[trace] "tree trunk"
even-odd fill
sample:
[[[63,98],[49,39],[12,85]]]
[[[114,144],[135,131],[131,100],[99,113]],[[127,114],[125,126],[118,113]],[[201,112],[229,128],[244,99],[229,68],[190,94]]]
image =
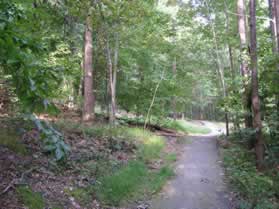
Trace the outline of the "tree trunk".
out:
[[[276,50],[278,54],[277,55],[278,57],[279,53],[279,1],[277,0],[273,0],[273,11],[272,9],[274,16],[273,20],[274,26],[274,32],[275,40],[277,44],[277,50]],[[275,95],[277,102],[276,100],[277,104],[277,115],[279,119],[279,94],[278,92],[276,96]],[[277,66],[277,73],[279,73],[279,63]],[[279,129],[279,124],[278,127]]]
[[[262,123],[261,119],[260,100],[258,90],[258,82],[257,61],[257,53],[256,20],[256,0],[250,0],[250,37],[251,53],[250,51],[251,56],[251,60],[252,82],[252,98],[253,120],[253,127],[256,131],[255,137],[256,143],[255,149],[256,153],[256,157],[257,167],[259,170],[263,169],[264,165],[264,140],[262,134]]]
[[[174,48],[174,52],[175,54],[176,44],[176,40],[177,32],[176,25],[176,21],[177,20],[173,19],[172,26],[173,34],[174,34],[172,42],[173,42]],[[173,117],[175,121],[177,119],[176,102],[176,95],[173,95],[172,102]],[[172,66],[172,71],[174,79],[176,80],[177,67],[177,63],[176,56],[174,53],[174,56]]]
[[[113,71],[112,78],[112,96],[112,102],[111,100],[114,116],[113,116],[115,119],[116,110],[117,112],[116,97],[116,92],[117,76],[118,66],[119,50],[119,35],[116,31],[115,36],[115,40],[114,57]]]
[[[177,117],[176,106],[176,97],[174,94],[172,102],[173,116],[173,117],[176,121]],[[174,78],[176,78],[177,67],[176,58],[175,56],[173,61],[172,68]]]
[[[247,58],[248,52],[246,32],[246,17],[245,4],[245,0],[238,0],[237,4],[238,24],[238,30],[240,38],[240,42],[241,46],[240,45],[241,51],[241,64],[240,69],[243,80],[244,92],[242,96],[242,99],[245,112],[244,118],[245,122],[245,127],[247,128],[251,128],[252,126],[252,121],[251,104],[250,99],[251,101],[251,90],[249,86],[250,81],[250,77],[249,62]]]
[[[277,45],[277,51],[279,54],[279,1],[277,0],[273,0],[274,2],[273,1],[274,5],[274,11],[273,9],[275,17],[274,20],[274,24],[275,38]]]
[[[214,26],[212,26],[213,35],[215,44],[215,48],[217,60],[218,70],[220,77],[221,84],[223,93],[223,99],[225,100],[227,97],[227,90],[225,81],[224,68],[224,67],[221,61],[221,58],[218,51],[219,49],[218,50],[217,38]],[[226,136],[229,136],[229,114],[227,109],[225,106],[225,114],[226,132]]]
[[[276,52],[278,47],[275,46],[277,46],[277,42],[276,29],[277,28],[276,25],[276,12],[275,5],[276,7],[275,2],[277,0],[268,0],[269,8],[270,23],[270,27],[271,37],[274,44],[272,46],[273,52]]]
[[[216,57],[218,72],[216,73],[219,73],[220,77],[221,84],[223,93],[223,99],[225,100],[227,96],[227,91],[225,79],[224,72],[224,68],[223,64],[221,60],[221,57],[219,53],[219,49],[217,40],[217,36],[215,26],[213,23],[210,23],[213,37],[213,39],[215,50]],[[225,110],[225,117],[226,127],[228,127],[229,127],[229,118],[227,108]],[[210,8],[207,0],[205,1],[208,11],[208,15],[210,15]],[[229,129],[227,128],[226,131],[226,135],[229,135]]]
[[[227,41],[228,48],[229,58],[230,64],[231,76],[234,81],[235,78],[234,69],[233,56],[232,47],[230,41],[230,39],[228,38]],[[229,17],[228,12],[227,2],[225,0],[224,2],[225,10],[226,26],[226,33],[227,37],[228,37],[230,37],[229,27],[230,25]]]
[[[84,98],[83,111],[82,120],[85,122],[90,121],[94,119],[94,105],[93,84],[93,61],[92,63],[93,55],[92,34],[91,16],[89,15],[86,19],[85,37],[84,44],[84,59],[83,63],[84,73]]]
[[[115,42],[114,57],[114,61],[113,63],[112,59],[109,36],[106,23],[105,17],[102,11],[101,6],[99,3],[99,9],[102,19],[105,24],[103,30],[104,28],[105,48],[105,52],[107,60],[108,72],[108,86],[107,84],[108,102],[109,122],[114,124],[116,117],[116,82],[117,74],[118,62],[119,42],[119,36],[118,32],[115,32]],[[120,8],[118,7],[117,11],[117,15],[119,19],[119,16]]]
[[[109,40],[107,38],[106,43],[106,54],[108,70],[108,84],[109,102],[109,121],[110,123],[114,123],[115,119],[115,99],[114,101],[115,95],[113,77],[113,65],[111,56],[111,52],[109,44]]]
[[[230,70],[232,77],[232,79],[234,79],[233,66],[233,61],[232,50],[231,45],[229,39],[227,41],[229,56],[230,66]],[[230,36],[229,31],[229,18],[227,10],[228,11],[227,5],[225,0],[224,5],[225,3],[225,9],[226,25],[226,32],[228,37]],[[229,136],[229,116],[228,111],[226,106],[225,110],[225,114],[226,128],[226,136]],[[227,89],[225,89],[225,96],[227,96],[228,92],[227,93]]]

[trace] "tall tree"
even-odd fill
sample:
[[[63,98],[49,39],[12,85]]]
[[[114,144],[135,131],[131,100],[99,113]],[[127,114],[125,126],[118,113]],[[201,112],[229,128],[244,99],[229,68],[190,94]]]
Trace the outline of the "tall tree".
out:
[[[274,28],[276,40],[277,46],[277,51],[279,54],[279,1],[277,0],[273,0],[273,4],[274,8],[273,11],[272,11],[275,17],[273,20],[274,22]]]
[[[84,59],[83,63],[84,73],[84,96],[83,113],[82,120],[85,122],[90,121],[94,119],[94,107],[95,101],[94,103],[93,86],[93,53],[92,32],[92,18],[90,12],[89,12],[88,16],[87,16],[85,25],[84,46]]]
[[[111,53],[111,49],[110,47],[108,38],[106,38],[106,54],[108,70],[108,85],[109,103],[109,121],[110,123],[114,123],[115,119],[116,107],[116,103],[115,98],[116,100],[116,95],[114,81],[114,75],[115,77],[114,71],[112,59]]]
[[[173,32],[173,42],[172,40],[174,47],[174,52],[176,49],[176,38],[177,34],[176,27],[176,22],[174,18],[172,25],[173,29],[172,28]],[[174,79],[176,79],[177,69],[177,62],[175,52],[174,53],[174,54],[172,66],[172,70]],[[177,117],[176,106],[176,95],[174,95],[173,98],[172,103],[173,113],[173,117],[176,121]]]
[[[109,25],[107,24],[103,10],[103,5],[99,3],[98,7],[103,23],[102,27],[105,45],[105,54],[107,65],[107,93],[108,97],[107,99],[109,123],[114,123],[115,119],[116,105],[116,92],[114,87],[116,87],[116,83],[114,81],[115,76],[116,78],[116,73],[115,69],[116,67],[115,63],[113,63],[111,46],[110,46]],[[118,49],[117,50],[115,46],[114,57],[114,62],[116,59],[118,60]]]
[[[271,11],[274,17],[273,20],[273,36],[275,36],[275,40],[277,44],[277,56],[279,56],[279,1],[277,0],[271,0],[272,2],[271,6],[272,5],[273,6]],[[276,92],[277,112],[277,116],[279,119],[279,91]],[[277,66],[277,72],[279,75],[279,63]],[[278,129],[279,127],[279,123],[277,127]],[[277,80],[278,82],[278,77]]]
[[[260,110],[260,106],[259,89],[258,81],[257,60],[257,45],[256,24],[256,0],[250,0],[249,4],[250,8],[250,49],[251,63],[250,65],[252,73],[252,99],[253,121],[253,127],[256,131],[255,136],[256,143],[255,147],[256,155],[257,168],[262,169],[264,165],[264,151],[265,153],[264,145],[264,141],[262,133],[261,108]]]
[[[114,54],[113,72],[112,77],[112,101],[113,115],[112,119],[115,120],[115,115],[117,111],[116,91],[117,79],[118,66],[119,58],[119,44],[120,46],[119,33],[117,32],[116,31],[114,35],[115,39]]]
[[[275,0],[268,0],[269,8],[270,25],[270,28],[272,40],[274,43],[272,47],[274,53],[275,51],[276,53],[277,46],[276,48],[277,43],[276,28],[276,15],[275,4]]]
[[[232,48],[229,37],[230,35],[229,31],[230,23],[229,19],[228,10],[227,2],[225,1],[224,0],[225,17],[225,26],[227,37],[228,37],[226,41],[227,41],[228,52],[229,58],[231,76],[233,76],[230,78],[234,79],[234,72],[233,57]],[[229,136],[229,121],[228,114],[227,112],[225,116],[226,124],[226,135]],[[229,92],[226,92],[226,96],[228,93]],[[227,110],[227,107],[226,108]]]
[[[210,24],[213,38],[214,48],[216,56],[216,60],[217,64],[218,72],[220,76],[221,86],[223,95],[223,99],[225,100],[227,96],[227,88],[225,79],[224,66],[222,62],[220,53],[219,52],[218,40],[216,31],[216,27],[213,21]],[[229,114],[227,109],[225,106],[225,114],[226,130],[226,134],[228,137],[229,133]],[[205,4],[207,8],[208,12],[208,19],[210,19],[210,6],[208,2],[208,0],[205,0]]]
[[[251,89],[249,83],[250,85],[250,72],[249,68],[248,51],[247,41],[246,22],[245,0],[238,0],[237,3],[238,23],[238,30],[240,39],[241,57],[241,64],[240,68],[241,74],[243,78],[243,84],[244,90],[242,98],[244,107],[245,115],[244,114],[245,122],[245,127],[247,128],[251,128],[252,126],[251,102]]]

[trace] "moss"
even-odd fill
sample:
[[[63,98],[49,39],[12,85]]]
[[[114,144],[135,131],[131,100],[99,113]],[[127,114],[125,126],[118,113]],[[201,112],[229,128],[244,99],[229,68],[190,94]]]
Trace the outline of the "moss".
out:
[[[44,209],[45,207],[44,199],[43,198],[40,193],[34,192],[28,187],[26,186],[19,186],[21,187],[17,187],[16,191],[18,196],[19,196],[19,199],[23,202],[24,206],[28,207],[30,209]]]

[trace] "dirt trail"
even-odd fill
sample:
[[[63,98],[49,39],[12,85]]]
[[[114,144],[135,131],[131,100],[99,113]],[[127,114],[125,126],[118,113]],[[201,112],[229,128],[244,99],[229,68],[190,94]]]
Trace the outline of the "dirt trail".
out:
[[[221,129],[212,123],[204,122],[205,125],[213,130],[211,134],[207,135],[192,136],[188,136],[186,140],[188,141],[185,146],[183,154],[178,162],[176,170],[176,177],[166,185],[161,194],[151,202],[151,209],[230,209],[230,203],[226,185],[224,181],[224,172],[220,161],[216,144],[216,135],[219,134]]]

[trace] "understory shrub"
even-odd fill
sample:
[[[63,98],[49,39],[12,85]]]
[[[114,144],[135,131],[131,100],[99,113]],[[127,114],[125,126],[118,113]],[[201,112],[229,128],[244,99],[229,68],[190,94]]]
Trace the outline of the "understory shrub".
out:
[[[277,209],[279,205],[276,196],[278,196],[278,184],[275,176],[269,172],[264,172],[262,173],[257,171],[254,158],[254,153],[238,145],[233,145],[228,149],[224,150],[224,163],[229,178],[234,188],[240,195],[241,199],[239,202],[239,208],[244,209]]]

